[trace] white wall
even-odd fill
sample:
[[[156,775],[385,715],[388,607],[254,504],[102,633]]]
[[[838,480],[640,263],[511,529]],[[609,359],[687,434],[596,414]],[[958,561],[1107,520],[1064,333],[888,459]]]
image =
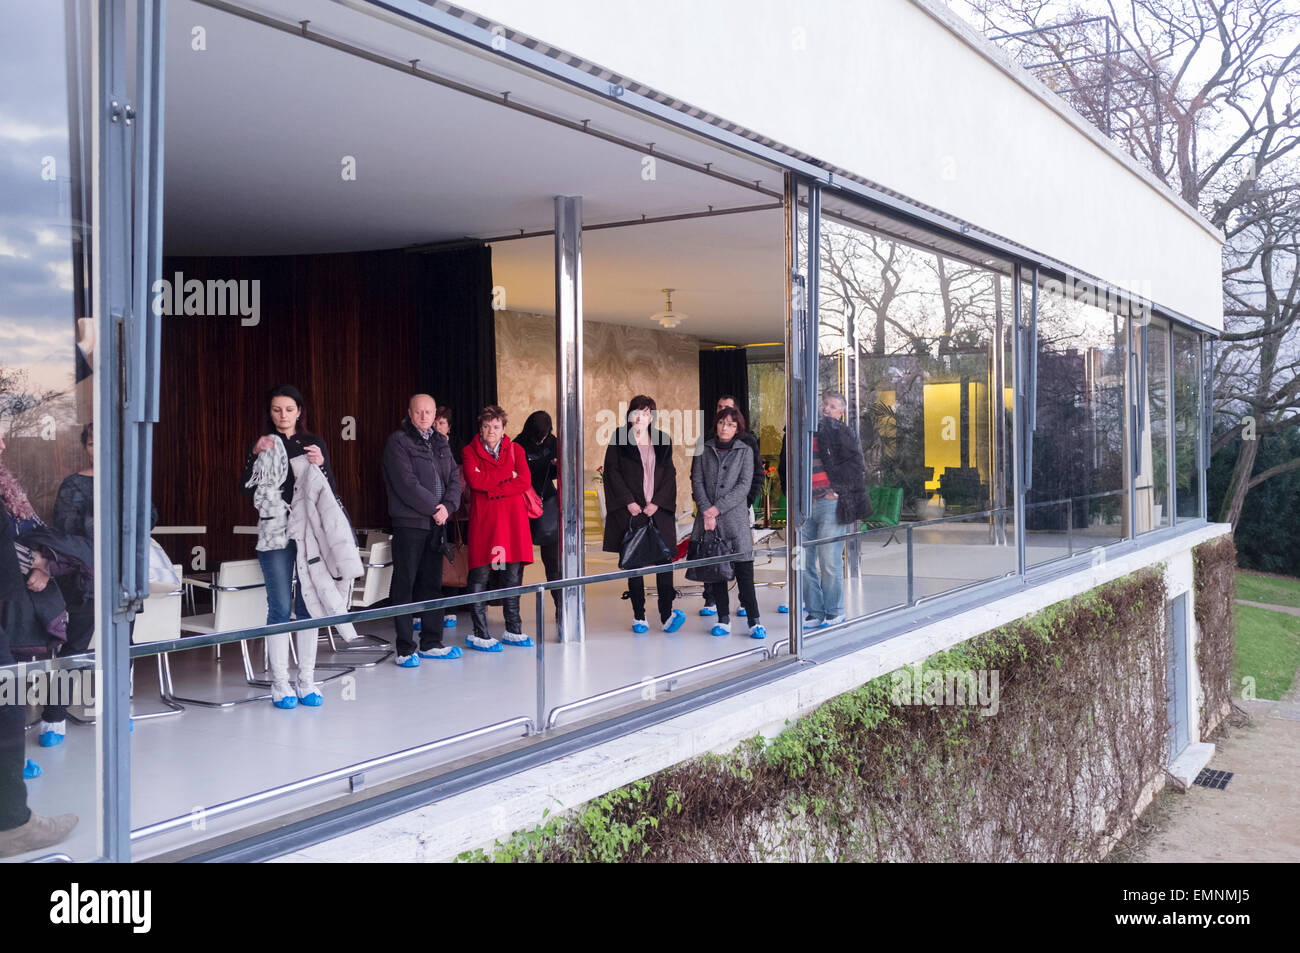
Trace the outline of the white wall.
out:
[[[1042,98],[1010,77],[928,11],[929,0],[664,0],[653,4],[616,0],[467,0],[475,12],[781,142],[1112,282],[1213,327],[1223,327],[1219,241],[1211,229],[1057,112],[1051,95]]]

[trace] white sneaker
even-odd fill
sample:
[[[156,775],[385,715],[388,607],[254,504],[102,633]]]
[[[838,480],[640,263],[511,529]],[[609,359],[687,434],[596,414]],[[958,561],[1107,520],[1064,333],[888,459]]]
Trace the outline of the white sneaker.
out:
[[[836,616],[828,617],[825,619],[820,627],[824,628],[839,624],[845,621],[845,615],[841,614]]]

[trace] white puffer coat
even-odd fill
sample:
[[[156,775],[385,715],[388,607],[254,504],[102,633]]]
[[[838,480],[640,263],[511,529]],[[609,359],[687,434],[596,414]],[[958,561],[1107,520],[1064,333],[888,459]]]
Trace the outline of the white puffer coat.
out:
[[[304,603],[313,618],[343,614],[347,612],[354,581],[363,571],[354,533],[323,472],[301,455],[290,460],[295,479],[294,493],[289,516],[288,536],[297,542],[297,573]],[[358,636],[353,626],[347,623],[338,626],[339,634],[348,641]]]

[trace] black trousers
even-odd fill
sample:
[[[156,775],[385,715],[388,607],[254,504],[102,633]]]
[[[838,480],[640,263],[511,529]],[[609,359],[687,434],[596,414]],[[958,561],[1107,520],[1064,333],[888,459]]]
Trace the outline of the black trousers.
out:
[[[751,627],[759,624],[759,610],[757,604],[752,561],[736,561],[733,565],[739,600],[746,612],[747,621]],[[719,623],[729,622],[730,612],[729,582],[705,583],[706,602],[717,606]]]
[[[675,594],[673,579],[673,572],[670,570],[656,574],[656,583],[657,599],[661,622],[667,622],[672,613]],[[644,575],[628,578],[628,590],[633,609],[634,619],[645,619],[645,596]]]
[[[95,622],[93,592],[76,606],[68,605],[67,640],[58,653],[59,656],[68,656],[87,652],[94,634]],[[66,706],[51,704],[45,706],[42,716],[43,721],[54,723],[66,719]],[[51,697],[54,697],[55,685],[52,678],[50,686]]]
[[[446,534],[445,526],[433,525],[428,529],[394,527],[392,540],[393,568],[390,587],[390,603],[395,605],[441,598],[444,557],[442,549]],[[422,612],[419,649],[426,652],[441,647],[445,609]],[[409,656],[416,651],[411,614],[394,618],[398,655]]]
[[[562,573],[560,557],[560,543],[558,539],[553,543],[546,545],[538,545],[545,571],[545,576],[548,582],[562,578]],[[550,592],[558,612],[562,601],[562,589],[555,589]]]
[[[519,596],[502,599],[506,631],[513,633],[522,633]],[[491,565],[484,565],[470,569],[467,580],[467,590],[471,593],[487,591],[493,571]],[[524,563],[521,561],[508,563],[499,572],[499,585],[492,588],[509,588],[521,585]],[[486,639],[491,637],[488,633],[486,614],[487,602],[477,602],[470,606],[475,636]]]
[[[23,775],[25,763],[25,706],[20,704],[0,704],[0,831],[14,829],[28,822],[31,813],[27,806],[27,793]],[[0,629],[0,678],[13,679],[13,690],[25,698],[26,684],[19,684],[14,657],[10,650],[7,636]]]

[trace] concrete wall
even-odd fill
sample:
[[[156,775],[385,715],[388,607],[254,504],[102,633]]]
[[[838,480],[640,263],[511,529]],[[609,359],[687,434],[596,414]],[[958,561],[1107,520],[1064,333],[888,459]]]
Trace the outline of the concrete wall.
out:
[[[1127,166],[1108,142],[1082,119],[1068,119],[1059,99],[1037,84],[1023,85],[985,54],[991,48],[934,0],[753,0],[741,4],[672,0],[646,5],[606,0],[468,0],[475,12],[823,160],[1124,287],[1213,327],[1222,327],[1220,242],[1213,230],[1152,178]]]

